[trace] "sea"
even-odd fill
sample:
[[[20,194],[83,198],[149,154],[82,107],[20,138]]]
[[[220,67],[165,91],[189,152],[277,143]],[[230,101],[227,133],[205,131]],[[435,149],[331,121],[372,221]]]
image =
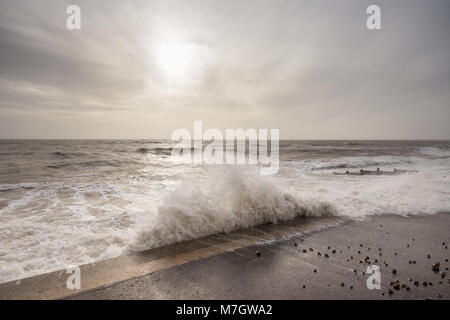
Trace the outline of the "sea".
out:
[[[131,252],[145,250],[215,234],[227,233],[263,224],[284,222],[300,217],[314,218],[333,215],[359,220],[374,215],[430,215],[450,211],[450,141],[369,141],[281,140],[279,144],[280,166],[277,174],[269,176],[260,175],[260,165],[194,165],[174,161],[171,153],[174,143],[167,140],[0,140],[0,283],[19,279],[64,268],[111,258]],[[378,169],[383,171],[398,170],[417,170],[397,175],[336,175],[335,173],[355,172]]]

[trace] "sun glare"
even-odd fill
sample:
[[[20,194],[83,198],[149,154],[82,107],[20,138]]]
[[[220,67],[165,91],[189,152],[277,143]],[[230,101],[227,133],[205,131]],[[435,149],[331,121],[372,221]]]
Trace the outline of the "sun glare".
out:
[[[193,52],[194,50],[191,45],[185,43],[179,42],[167,42],[159,45],[157,51],[157,61],[166,75],[172,78],[181,78],[187,75],[188,71],[192,67],[193,59]]]

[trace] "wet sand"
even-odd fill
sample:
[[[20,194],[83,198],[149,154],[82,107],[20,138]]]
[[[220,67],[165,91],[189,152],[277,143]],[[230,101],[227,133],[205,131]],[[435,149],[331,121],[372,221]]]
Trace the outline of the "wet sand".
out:
[[[450,299],[449,246],[450,241],[450,213],[431,216],[411,217],[387,216],[375,217],[360,221],[329,219],[300,220],[290,225],[267,226],[226,235],[206,238],[130,256],[126,256],[82,267],[83,287],[78,294],[64,288],[60,282],[68,277],[63,272],[59,284],[49,285],[57,273],[48,274],[23,280],[18,284],[14,282],[0,285],[0,298],[25,298],[49,299],[54,298],[85,299]],[[381,290],[368,290],[366,283],[368,277],[365,273],[369,264],[379,265],[381,270]],[[432,264],[440,263],[439,270],[432,270]],[[398,279],[398,288],[394,283]]]

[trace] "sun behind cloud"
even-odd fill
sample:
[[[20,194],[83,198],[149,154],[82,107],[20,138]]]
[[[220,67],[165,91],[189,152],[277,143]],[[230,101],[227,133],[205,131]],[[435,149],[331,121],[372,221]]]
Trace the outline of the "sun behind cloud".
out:
[[[187,74],[193,67],[192,65],[195,52],[195,48],[191,45],[187,43],[172,41],[164,42],[158,45],[156,54],[157,62],[168,77],[175,78],[180,78],[187,75]]]
[[[200,45],[194,42],[185,41],[170,37],[159,40],[154,46],[151,47],[152,55],[157,66],[164,76],[167,85],[174,86],[191,87],[199,84],[202,80],[203,74],[205,70],[212,62],[212,54],[209,48],[203,45]]]

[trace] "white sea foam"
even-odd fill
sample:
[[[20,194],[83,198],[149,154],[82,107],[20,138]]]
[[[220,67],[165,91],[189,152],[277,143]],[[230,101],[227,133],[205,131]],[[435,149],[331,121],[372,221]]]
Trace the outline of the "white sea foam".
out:
[[[439,148],[431,147],[422,147],[424,148],[419,148],[419,152],[426,155],[437,157],[450,157],[450,150],[448,149]]]
[[[392,157],[383,159],[386,164],[383,169],[388,170],[399,166],[404,169],[416,169],[419,173],[393,176],[338,176],[330,175],[330,171],[313,171],[309,172],[300,165],[294,164],[289,167],[282,173],[289,177],[290,183],[294,184],[299,193],[305,198],[315,195],[319,199],[328,201],[335,206],[338,215],[360,218],[371,215],[380,214],[396,214],[400,215],[433,214],[441,212],[450,212],[450,162],[446,159],[421,159],[411,157],[408,162],[402,157]],[[366,162],[358,156],[354,161],[360,165]],[[367,162],[374,161],[378,163],[381,159],[366,158]],[[354,162],[350,161],[348,167],[353,167]],[[333,169],[342,172],[347,169]],[[330,162],[335,165],[336,160]]]
[[[395,165],[402,165],[409,164],[413,163],[419,159],[416,157],[394,156],[384,156],[368,157],[361,156],[357,157],[342,157],[333,159],[313,160],[303,161],[305,168],[309,168],[312,170],[326,170],[359,168],[376,167],[383,167]]]

